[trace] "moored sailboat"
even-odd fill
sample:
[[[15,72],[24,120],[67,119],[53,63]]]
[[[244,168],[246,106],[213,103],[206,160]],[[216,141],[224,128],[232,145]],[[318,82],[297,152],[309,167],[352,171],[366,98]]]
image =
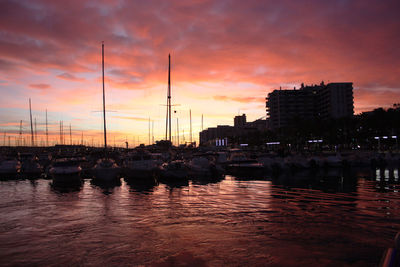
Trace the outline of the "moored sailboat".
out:
[[[93,170],[94,178],[98,181],[109,182],[116,181],[119,177],[120,169],[113,159],[108,158],[107,147],[106,122],[105,103],[105,96],[104,73],[104,43],[102,43],[102,74],[103,96],[103,117],[104,133],[103,131],[104,137],[104,150],[105,154],[104,158],[100,159],[94,167]]]

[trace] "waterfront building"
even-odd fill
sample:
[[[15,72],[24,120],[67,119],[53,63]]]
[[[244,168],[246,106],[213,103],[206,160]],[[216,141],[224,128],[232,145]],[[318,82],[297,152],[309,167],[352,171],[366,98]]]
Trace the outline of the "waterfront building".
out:
[[[258,131],[265,131],[267,126],[266,121],[267,120],[259,119],[252,122],[247,122],[245,113],[234,117],[234,126],[226,125],[219,125],[216,127],[211,127],[205,130],[201,131],[199,135],[200,145],[208,145],[213,146],[220,143],[226,146],[227,144],[231,145],[235,144],[234,140],[241,136],[245,136],[251,133]],[[220,144],[216,146],[221,146]]]
[[[306,120],[315,120],[320,119],[325,120],[331,118],[335,119],[353,116],[354,112],[353,99],[353,86],[351,82],[341,83],[330,83],[325,85],[322,81],[320,85],[304,86],[303,83],[299,89],[283,90],[281,88],[270,93],[266,99],[266,106],[268,125],[269,129],[273,130],[292,125],[297,119]]]
[[[234,127],[244,127],[246,124],[246,115],[244,114],[236,116],[234,118]]]

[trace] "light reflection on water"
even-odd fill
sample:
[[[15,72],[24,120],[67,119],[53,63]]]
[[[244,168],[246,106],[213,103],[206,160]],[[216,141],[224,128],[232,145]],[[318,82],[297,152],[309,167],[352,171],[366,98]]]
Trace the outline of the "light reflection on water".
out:
[[[373,179],[353,179],[332,175],[328,175],[310,180],[300,176],[295,179],[288,176],[272,180],[237,179],[231,176],[210,183],[197,181],[177,186],[153,183],[149,185],[128,183],[122,179],[120,184],[108,185],[97,185],[87,179],[83,184],[70,188],[57,187],[48,180],[0,181],[0,265],[7,265],[147,265],[162,266],[180,263],[214,266],[229,265],[233,266],[254,265],[284,266],[315,265],[338,265],[375,266],[379,261],[384,249],[391,245],[400,224],[400,200],[397,170],[393,171],[380,170],[372,173]]]

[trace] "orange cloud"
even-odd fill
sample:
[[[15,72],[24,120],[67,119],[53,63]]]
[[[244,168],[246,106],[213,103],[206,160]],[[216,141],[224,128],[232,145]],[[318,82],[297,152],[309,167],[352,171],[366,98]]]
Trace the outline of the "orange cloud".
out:
[[[113,116],[113,118],[124,119],[129,120],[140,121],[144,121],[148,122],[149,120],[149,118],[133,117],[116,116],[115,116]]]
[[[265,102],[265,97],[231,97],[219,95],[215,96],[213,96],[213,99],[219,101],[232,101],[245,103],[254,102]]]
[[[38,84],[31,84],[28,86],[34,89],[38,89],[42,90],[47,89],[51,87],[49,84],[45,84],[42,83]]]

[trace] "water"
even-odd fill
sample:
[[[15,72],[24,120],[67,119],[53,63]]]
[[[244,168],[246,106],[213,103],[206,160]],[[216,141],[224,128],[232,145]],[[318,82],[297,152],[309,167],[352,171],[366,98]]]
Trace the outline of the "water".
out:
[[[47,266],[80,265],[88,266],[111,265],[126,266],[139,265],[162,266],[184,265],[191,266],[309,266],[377,266],[385,248],[392,245],[394,236],[400,229],[400,189],[395,177],[385,178],[386,172],[372,174],[374,179],[358,178],[349,182],[326,177],[303,181],[284,178],[276,180],[240,180],[228,175],[222,181],[195,183],[174,187],[162,184],[146,187],[128,184],[121,178],[121,184],[108,188],[96,185],[87,180],[79,187],[70,189],[55,188],[49,180],[0,181],[0,265]]]

